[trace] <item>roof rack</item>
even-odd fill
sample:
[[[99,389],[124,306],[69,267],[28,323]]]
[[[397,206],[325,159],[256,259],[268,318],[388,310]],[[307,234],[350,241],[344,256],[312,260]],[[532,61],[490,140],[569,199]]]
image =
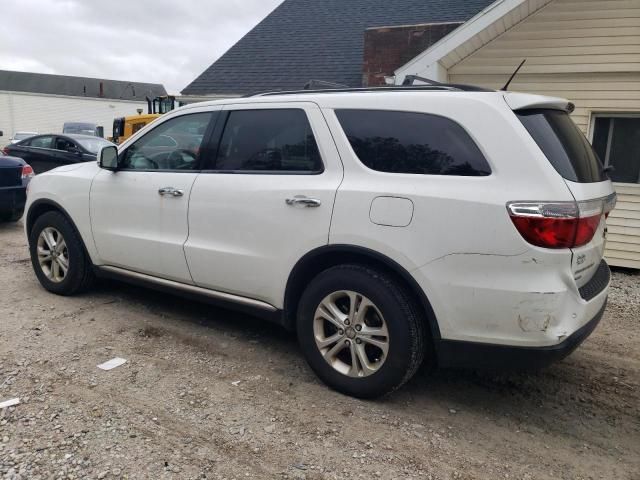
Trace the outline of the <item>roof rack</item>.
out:
[[[312,79],[304,85],[303,90],[310,90],[338,88],[349,88],[349,86],[344,84],[337,83],[320,80]]]
[[[312,90],[308,89],[304,90],[278,91],[266,92],[248,95],[248,97],[277,96],[282,95],[315,94],[345,93],[348,92],[396,92],[401,91],[405,92],[410,91],[461,91],[464,89],[446,85],[439,86],[423,85],[419,85],[415,86],[397,86],[375,87],[359,87],[339,88]]]
[[[408,75],[405,79],[402,85],[391,85],[372,87],[350,87],[335,83],[318,80],[312,80],[307,83],[302,90],[295,90],[263,92],[246,95],[246,97],[255,97],[285,95],[313,94],[328,93],[367,92],[430,91],[454,91],[477,92],[492,92],[493,90],[471,85],[442,83],[415,75]],[[415,84],[416,80],[422,82],[421,84]]]

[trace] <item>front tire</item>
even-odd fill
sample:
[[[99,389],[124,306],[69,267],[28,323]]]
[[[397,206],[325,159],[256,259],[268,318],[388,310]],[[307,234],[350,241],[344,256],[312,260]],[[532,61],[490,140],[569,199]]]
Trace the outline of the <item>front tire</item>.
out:
[[[32,265],[38,279],[43,287],[50,292],[60,295],[72,295],[87,290],[92,285],[94,278],[92,265],[86,253],[81,239],[74,227],[64,215],[55,211],[50,211],[37,218],[30,233],[29,240],[30,253]]]
[[[413,376],[421,364],[425,353],[425,321],[424,316],[409,293],[392,277],[378,270],[363,265],[349,264],[333,267],[319,274],[306,289],[299,304],[297,323],[298,338],[307,361],[316,374],[330,387],[340,392],[359,398],[375,398],[391,392],[399,388]]]

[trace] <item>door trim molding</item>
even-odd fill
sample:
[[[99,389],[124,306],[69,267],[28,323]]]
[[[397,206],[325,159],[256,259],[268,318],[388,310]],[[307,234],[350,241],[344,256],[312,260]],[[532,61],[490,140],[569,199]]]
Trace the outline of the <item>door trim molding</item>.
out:
[[[272,305],[265,302],[232,294],[208,289],[161,278],[112,266],[96,266],[99,276],[101,272],[107,276],[120,277],[124,279],[129,279],[137,283],[142,283],[161,288],[208,298],[219,301],[233,303],[243,305],[251,308],[263,310],[270,312],[275,312],[279,310]]]

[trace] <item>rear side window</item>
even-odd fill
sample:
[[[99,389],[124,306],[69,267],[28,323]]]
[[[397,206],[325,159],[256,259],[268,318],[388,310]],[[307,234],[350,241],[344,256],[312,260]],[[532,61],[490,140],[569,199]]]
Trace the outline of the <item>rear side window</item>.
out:
[[[566,112],[548,109],[533,109],[515,112],[520,120],[553,166],[562,177],[572,182],[585,183],[601,182],[607,180],[602,164],[594,150],[585,137]]]
[[[40,137],[36,137],[26,141],[20,145],[35,147],[38,148],[45,148],[49,149],[53,147],[53,136],[42,136]]]
[[[320,154],[310,124],[303,109],[265,109],[263,110],[239,110],[230,112],[220,144],[216,164],[216,171],[281,172],[318,173],[323,170]]]
[[[380,172],[415,174],[471,176],[485,176],[492,173],[488,163],[476,144],[462,127],[452,120],[436,115],[409,112],[374,110],[349,110],[335,110],[335,112],[359,160],[369,168]]]

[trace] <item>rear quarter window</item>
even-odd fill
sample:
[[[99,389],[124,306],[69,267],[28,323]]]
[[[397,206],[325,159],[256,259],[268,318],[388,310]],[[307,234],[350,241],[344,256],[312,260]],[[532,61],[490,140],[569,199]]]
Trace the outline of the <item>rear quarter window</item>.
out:
[[[604,172],[602,163],[591,145],[586,138],[566,112],[558,110],[544,109],[532,109],[528,110],[515,111],[517,116],[553,166],[560,175],[567,180],[579,183],[591,183],[604,181],[608,179]]]
[[[342,109],[334,111],[354,151],[361,162],[369,168],[380,172],[433,175],[478,176],[490,175],[491,169],[481,151],[466,131],[458,124],[452,120],[441,116],[422,113],[395,111]]]

